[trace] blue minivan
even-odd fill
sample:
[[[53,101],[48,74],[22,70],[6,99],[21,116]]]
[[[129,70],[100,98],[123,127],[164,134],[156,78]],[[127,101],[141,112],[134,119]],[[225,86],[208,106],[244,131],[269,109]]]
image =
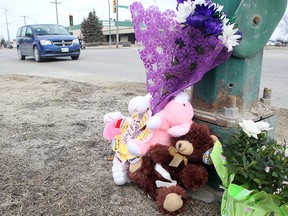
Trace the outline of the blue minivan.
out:
[[[17,37],[16,41],[17,45],[17,50],[19,59],[24,60],[26,56],[34,56],[36,62],[41,62],[44,58],[59,57],[68,56],[72,58],[72,60],[77,60],[80,55],[80,47],[79,40],[74,36],[69,33],[62,25],[50,24],[36,24],[34,25],[27,25],[19,28],[17,32]]]

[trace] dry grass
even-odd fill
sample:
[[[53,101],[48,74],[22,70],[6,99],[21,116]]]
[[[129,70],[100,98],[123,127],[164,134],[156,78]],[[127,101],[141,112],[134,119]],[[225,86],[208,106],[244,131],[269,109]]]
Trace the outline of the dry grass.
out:
[[[45,216],[56,215],[76,216],[81,215],[110,215],[143,216],[159,215],[153,201],[149,200],[141,190],[131,184],[119,187],[114,185],[111,172],[112,162],[106,159],[113,155],[109,144],[102,137],[103,124],[102,119],[104,114],[111,111],[121,110],[125,115],[128,102],[133,96],[145,94],[145,85],[138,83],[110,83],[98,82],[93,85],[57,79],[21,76],[0,76],[0,192],[0,215],[6,216],[17,215],[41,215]],[[184,215],[205,216],[220,215],[220,203],[209,204],[190,199],[188,210]],[[282,140],[287,137],[288,109],[281,109],[277,111],[278,117],[278,124],[276,135]]]
[[[131,184],[119,187],[114,185],[111,172],[112,162],[106,159],[113,154],[109,144],[102,137],[103,124],[102,119],[104,114],[111,111],[121,110],[125,115],[128,102],[133,96],[145,94],[145,84],[133,83],[110,83],[99,82],[94,85],[56,79],[21,76],[0,76],[0,205],[0,215],[6,216],[17,215],[65,215],[70,216],[75,215],[112,215],[143,216],[159,215],[153,201],[149,200],[141,190]],[[190,199],[188,211],[184,215],[220,215],[220,207],[219,203],[208,204]]]

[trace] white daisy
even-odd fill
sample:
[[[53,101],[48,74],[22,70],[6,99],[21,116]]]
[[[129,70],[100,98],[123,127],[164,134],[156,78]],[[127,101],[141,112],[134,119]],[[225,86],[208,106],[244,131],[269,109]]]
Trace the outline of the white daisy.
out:
[[[215,11],[219,12],[223,12],[222,11],[224,7],[225,6],[215,3],[212,4],[214,5],[216,10]]]
[[[241,35],[235,35],[235,34],[238,30],[238,28],[235,28],[234,30],[234,24],[229,24],[231,25],[223,25],[223,31],[222,35],[219,35],[218,37],[224,44],[228,49],[229,52],[233,50],[233,47],[239,44],[238,41],[241,37]]]
[[[206,7],[207,3],[206,0],[196,0],[192,3],[196,5],[197,4],[202,5],[203,3]]]
[[[181,23],[185,22],[187,17],[192,13],[193,14],[195,9],[195,5],[192,5],[190,0],[186,1],[188,2],[184,1],[184,2],[179,4],[178,7],[178,11],[176,11],[176,16],[177,14],[176,20],[180,23]]]

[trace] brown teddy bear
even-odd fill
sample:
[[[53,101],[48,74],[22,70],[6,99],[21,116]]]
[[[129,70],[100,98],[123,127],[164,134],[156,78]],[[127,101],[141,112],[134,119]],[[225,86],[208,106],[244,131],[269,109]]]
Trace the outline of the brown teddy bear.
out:
[[[208,126],[207,125],[194,122],[191,126],[189,131],[187,134],[177,138],[172,138],[171,140],[172,146],[166,146],[157,144],[150,149],[146,155],[142,157],[138,163],[130,165],[128,174],[130,179],[137,185],[142,188],[145,193],[152,199],[156,201],[157,206],[163,214],[173,215],[177,215],[185,210],[186,206],[187,194],[186,189],[194,191],[203,186],[208,180],[208,172],[205,167],[203,161],[204,155],[206,155],[213,146],[214,142],[213,136]]]

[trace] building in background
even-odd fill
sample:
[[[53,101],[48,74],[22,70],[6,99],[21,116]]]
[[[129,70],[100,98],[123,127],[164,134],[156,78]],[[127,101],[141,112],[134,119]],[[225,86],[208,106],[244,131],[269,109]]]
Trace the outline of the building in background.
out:
[[[136,42],[134,31],[133,24],[131,21],[127,20],[128,21],[118,21],[118,29],[119,39],[119,43],[130,42],[132,43],[130,44],[135,44],[135,40]],[[106,42],[109,42],[109,36],[111,33],[111,41],[112,43],[116,43],[116,21],[111,19],[110,24],[110,30],[109,27],[109,20],[100,20],[100,23],[101,21],[103,27],[102,31],[106,39]],[[81,24],[77,24],[79,25],[75,25],[72,27],[66,27],[69,31],[73,33],[73,35],[80,38],[82,37],[81,30]]]

